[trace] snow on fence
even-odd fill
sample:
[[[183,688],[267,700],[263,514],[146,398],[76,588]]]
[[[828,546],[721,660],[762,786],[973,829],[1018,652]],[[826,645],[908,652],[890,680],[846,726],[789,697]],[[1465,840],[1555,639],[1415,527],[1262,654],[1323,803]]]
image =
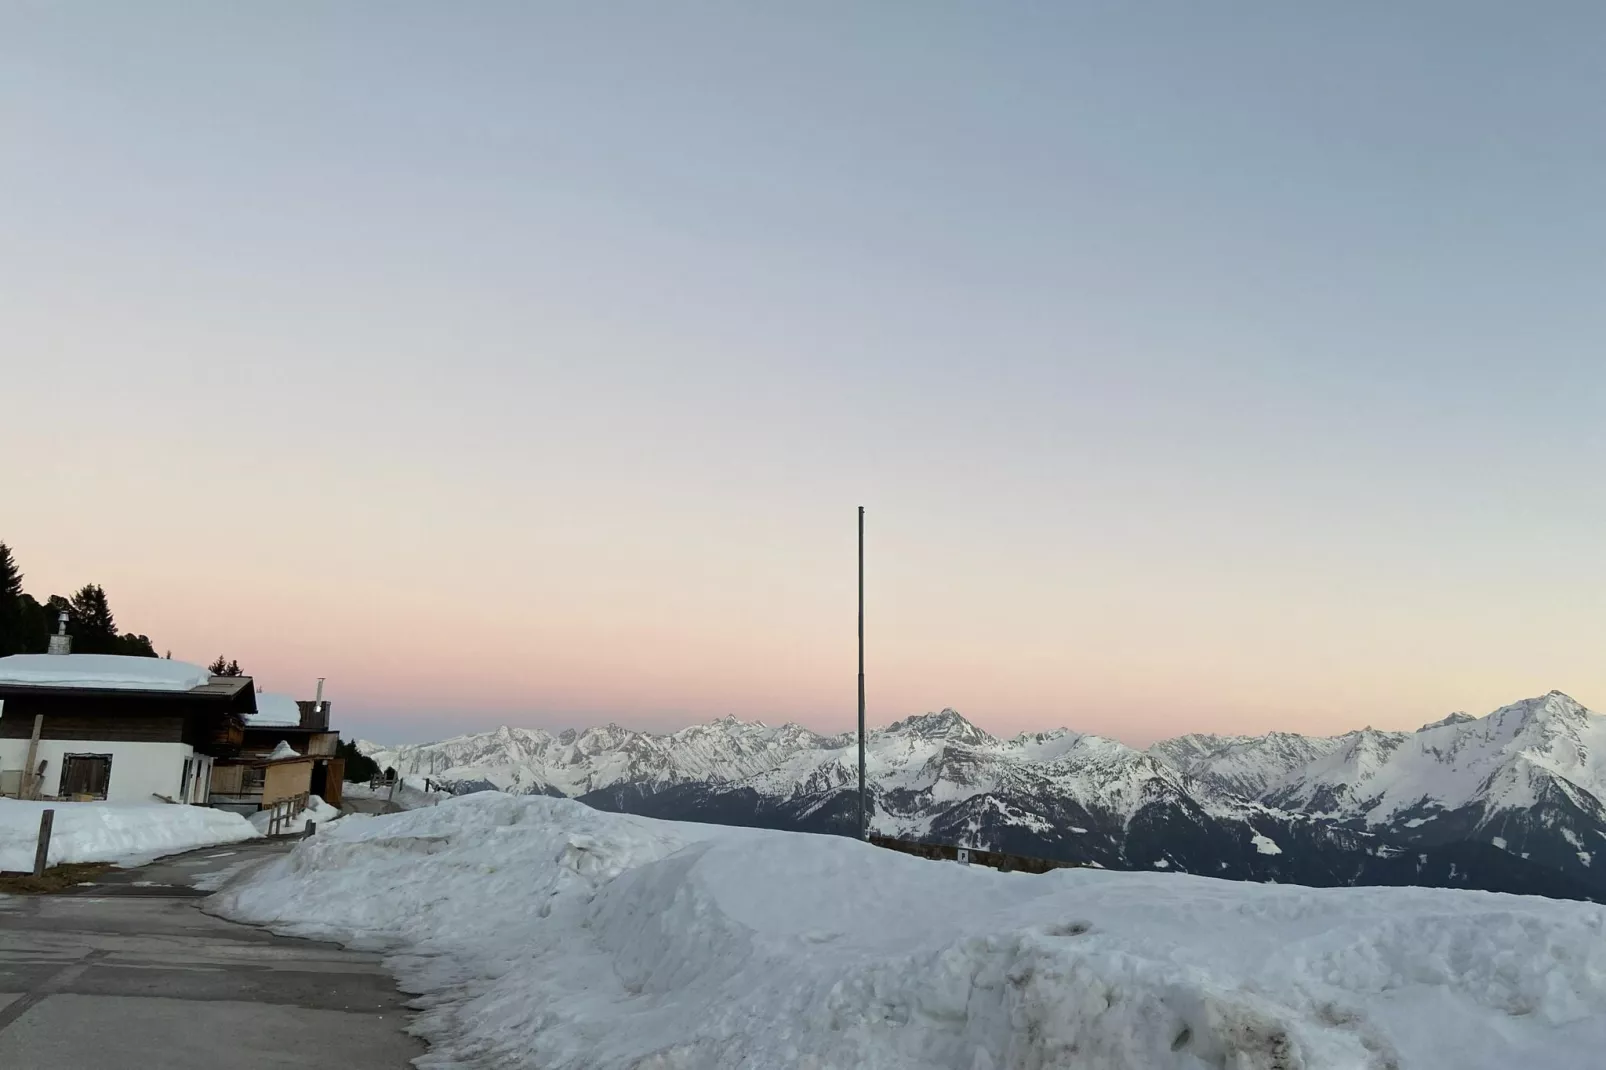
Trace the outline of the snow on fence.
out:
[[[250,816],[249,821],[260,833],[271,837],[313,834],[317,825],[327,825],[342,816],[341,810],[325,802],[320,796],[306,792],[281,799]]]

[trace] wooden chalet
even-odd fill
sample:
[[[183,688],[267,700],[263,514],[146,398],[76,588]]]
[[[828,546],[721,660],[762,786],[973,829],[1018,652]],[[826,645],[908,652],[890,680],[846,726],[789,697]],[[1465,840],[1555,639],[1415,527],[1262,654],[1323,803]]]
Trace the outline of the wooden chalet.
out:
[[[245,746],[247,721],[256,713],[256,692],[249,677],[212,677],[205,668],[169,660],[105,655],[43,654],[0,657],[0,795],[71,800],[208,803],[215,763]]]

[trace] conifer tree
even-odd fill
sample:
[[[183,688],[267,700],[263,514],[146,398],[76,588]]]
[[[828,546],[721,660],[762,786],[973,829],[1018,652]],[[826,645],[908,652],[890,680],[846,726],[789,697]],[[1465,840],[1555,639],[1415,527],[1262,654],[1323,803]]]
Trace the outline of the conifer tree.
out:
[[[227,660],[220,654],[213,662],[208,665],[208,671],[212,676],[229,677],[237,677],[245,675],[237,660]]]
[[[87,584],[71,598],[69,632],[74,638],[73,652],[88,654],[116,654],[117,627],[103,588],[95,584]]]
[[[27,629],[28,624],[22,588],[22,574],[9,547],[0,542],[0,656],[29,652]]]

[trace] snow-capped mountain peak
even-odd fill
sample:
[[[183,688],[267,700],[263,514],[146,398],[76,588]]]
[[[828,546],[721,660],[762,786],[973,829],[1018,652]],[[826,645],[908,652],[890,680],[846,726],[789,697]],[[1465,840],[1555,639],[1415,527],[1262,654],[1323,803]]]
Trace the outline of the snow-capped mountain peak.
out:
[[[978,727],[950,707],[939,712],[915,715],[893,723],[882,731],[890,734],[903,733],[927,739],[943,739],[951,742],[977,745],[997,742],[993,736]]]

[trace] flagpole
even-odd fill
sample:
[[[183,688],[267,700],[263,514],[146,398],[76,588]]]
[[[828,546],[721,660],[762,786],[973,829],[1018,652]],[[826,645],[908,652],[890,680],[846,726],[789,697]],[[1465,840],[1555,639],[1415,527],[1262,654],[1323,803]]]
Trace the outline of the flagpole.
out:
[[[858,782],[859,802],[858,807],[859,837],[867,840],[870,832],[867,817],[865,778],[865,700],[864,655],[864,507],[860,506],[858,510]]]

